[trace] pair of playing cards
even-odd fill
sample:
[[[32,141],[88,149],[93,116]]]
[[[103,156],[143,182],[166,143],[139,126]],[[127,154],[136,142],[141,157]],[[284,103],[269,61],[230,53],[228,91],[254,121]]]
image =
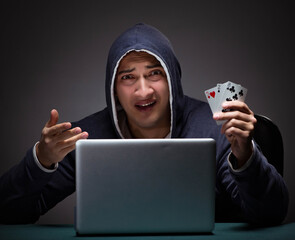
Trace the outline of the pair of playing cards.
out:
[[[213,114],[217,112],[222,112],[227,111],[222,108],[222,103],[226,101],[236,101],[236,100],[244,102],[246,97],[247,91],[247,89],[240,85],[229,81],[227,82],[222,84],[218,84],[214,87],[205,91],[205,94],[210,107]],[[223,121],[216,121],[218,125],[222,124],[225,122]]]

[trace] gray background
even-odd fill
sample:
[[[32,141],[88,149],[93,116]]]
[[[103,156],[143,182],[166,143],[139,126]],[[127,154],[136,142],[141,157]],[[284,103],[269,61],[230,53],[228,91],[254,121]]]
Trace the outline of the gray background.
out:
[[[163,32],[171,40],[183,71],[183,85],[186,95],[205,100],[203,91],[221,82],[231,80],[248,88],[247,103],[255,113],[267,115],[278,125],[282,133],[285,147],[285,177],[290,193],[290,203],[287,221],[295,221],[294,146],[292,139],[294,132],[294,118],[293,95],[295,62],[294,55],[294,8],[291,1],[180,1],[75,1],[1,1],[1,134],[1,154],[0,175],[19,162],[31,146],[39,139],[41,130],[48,119],[50,110],[55,107],[60,113],[60,121],[75,121],[105,107],[104,81],[107,53],[112,42],[122,31],[138,22],[143,22],[153,25]],[[75,202],[75,195],[71,195],[40,219],[38,223],[73,223],[73,210]]]

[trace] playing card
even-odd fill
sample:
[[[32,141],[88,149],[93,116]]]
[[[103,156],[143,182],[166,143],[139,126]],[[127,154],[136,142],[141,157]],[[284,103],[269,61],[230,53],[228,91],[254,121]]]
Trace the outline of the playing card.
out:
[[[221,84],[217,84],[217,86],[207,90],[205,92],[206,97],[212,112],[213,113],[215,113],[218,106],[218,105],[220,98],[221,94],[220,89]]]
[[[234,83],[229,81],[222,85],[221,92],[222,90],[222,95],[220,98],[219,103],[217,106],[216,110],[217,112],[222,111],[226,111],[222,108],[222,104],[226,101],[236,101],[236,100],[244,102],[246,97],[247,91],[247,89],[238,84]]]
[[[212,112],[213,114],[217,112],[224,111],[231,111],[229,110],[224,110],[222,107],[223,102],[228,101],[234,101],[238,100],[244,102],[246,97],[247,91],[247,89],[238,84],[228,81],[228,82],[221,84],[217,84],[217,86],[212,88],[205,91],[205,94]],[[216,121],[218,125],[222,124],[226,121]]]
[[[238,84],[229,81],[225,83],[224,83],[221,88],[222,94],[222,96],[221,96],[218,104],[215,110],[216,112],[220,112],[220,111],[224,112],[226,111],[230,111],[230,109],[225,110],[225,109],[222,108],[222,104],[226,101],[240,101],[244,102],[246,97],[247,91],[247,89]],[[222,121],[218,120],[215,122],[219,125],[223,124],[226,121]]]

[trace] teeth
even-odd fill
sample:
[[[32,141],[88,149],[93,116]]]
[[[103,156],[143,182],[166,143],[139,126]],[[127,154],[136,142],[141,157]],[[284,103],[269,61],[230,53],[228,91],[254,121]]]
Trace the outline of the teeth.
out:
[[[143,107],[149,106],[150,105],[154,103],[149,103],[141,105]]]
[[[151,103],[141,104],[143,105],[137,105],[141,107],[146,107],[151,105],[155,102],[149,102]]]

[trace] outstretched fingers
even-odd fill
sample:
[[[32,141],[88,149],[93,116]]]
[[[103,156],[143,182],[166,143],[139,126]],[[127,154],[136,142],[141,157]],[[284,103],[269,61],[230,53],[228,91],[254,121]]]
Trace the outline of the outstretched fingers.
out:
[[[82,133],[69,139],[68,139],[61,144],[60,153],[60,154],[65,156],[66,155],[75,149],[76,145],[75,145],[78,140],[83,139],[87,139],[89,135],[88,134],[87,132],[82,132]]]
[[[88,137],[88,133],[86,132],[81,132],[81,133],[73,135],[72,137],[64,138],[66,139],[57,142],[56,145],[56,146],[58,150],[64,152],[64,150],[70,147],[73,151],[75,148],[75,144],[78,140],[83,139],[87,139]],[[66,154],[69,153],[68,151]]]
[[[81,127],[76,127],[71,129],[72,125],[70,122],[66,122],[57,124],[59,116],[57,110],[53,109],[50,114],[50,118],[44,127],[41,134],[41,138],[39,142],[36,146],[36,152],[38,159],[43,166],[48,167],[55,163],[59,162],[70,152],[75,149],[75,143],[80,139],[84,139],[88,138],[88,132],[82,132]]]

